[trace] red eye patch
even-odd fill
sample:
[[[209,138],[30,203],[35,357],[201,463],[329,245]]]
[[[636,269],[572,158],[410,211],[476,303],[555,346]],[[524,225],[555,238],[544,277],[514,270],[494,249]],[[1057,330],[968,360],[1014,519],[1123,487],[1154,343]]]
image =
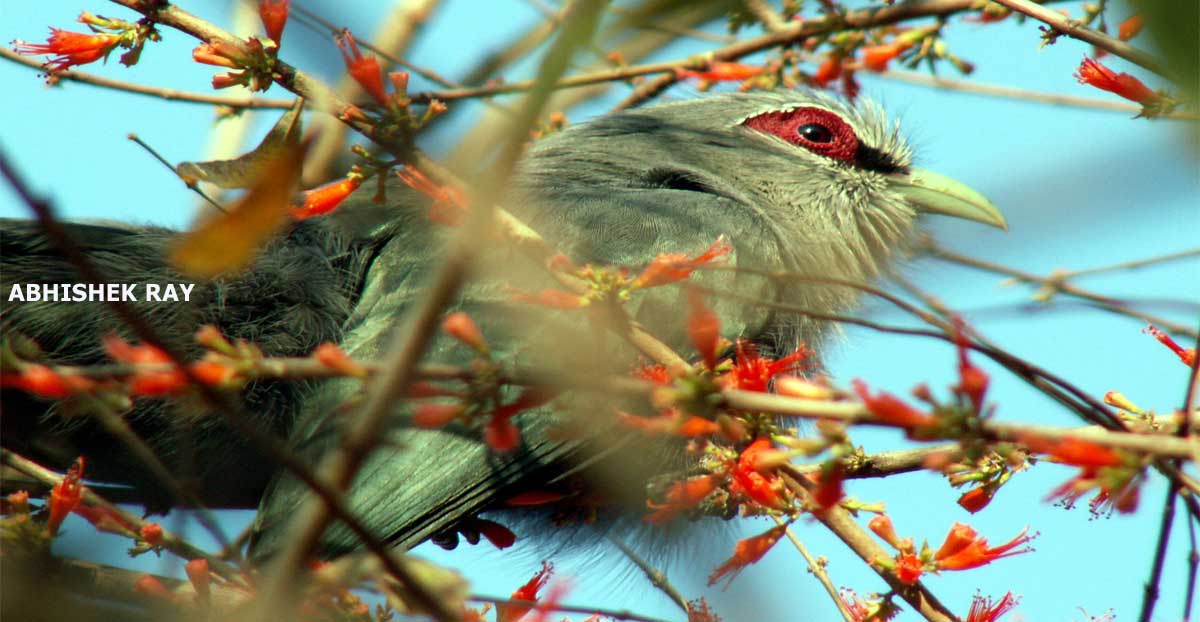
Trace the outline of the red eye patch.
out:
[[[816,154],[848,162],[854,162],[859,143],[852,127],[836,115],[824,109],[808,107],[784,111],[767,112],[748,119],[743,124],[757,131],[776,136],[790,143],[804,148]]]

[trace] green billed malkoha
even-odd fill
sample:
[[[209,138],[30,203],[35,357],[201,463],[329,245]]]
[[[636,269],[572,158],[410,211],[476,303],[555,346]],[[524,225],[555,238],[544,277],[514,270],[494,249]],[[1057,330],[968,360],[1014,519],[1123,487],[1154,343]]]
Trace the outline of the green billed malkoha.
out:
[[[781,307],[827,316],[853,308],[858,291],[826,280],[868,283],[908,256],[923,216],[936,213],[1004,228],[1001,213],[980,194],[948,178],[912,166],[912,154],[897,125],[873,104],[852,105],[819,93],[789,91],[719,95],[634,109],[583,123],[536,141],[520,162],[503,205],[576,263],[639,268],[661,253],[697,254],[723,235],[733,246],[727,269],[696,272],[690,280],[718,293],[707,298],[720,317],[725,337],[753,342],[766,354],[789,352],[802,343],[819,353],[833,325]],[[614,404],[600,396],[567,395],[558,404],[517,416],[522,445],[510,453],[495,453],[471,425],[429,430],[406,425],[411,405],[396,404],[394,426],[361,468],[345,500],[375,534],[406,549],[430,538],[450,547],[477,515],[498,511],[520,538],[560,530],[540,521],[553,513],[563,523],[563,508],[505,509],[507,500],[524,492],[551,489],[573,496],[614,500],[561,532],[575,539],[620,524],[637,524],[645,510],[646,482],[681,465],[680,447],[649,450],[597,422],[611,420]],[[385,206],[373,204],[366,188],[331,215],[292,224],[246,271],[196,285],[189,304],[139,303],[139,311],[176,346],[197,354],[191,336],[197,327],[211,323],[229,337],[247,339],[272,356],[305,356],[324,341],[335,341],[356,360],[380,360],[401,317],[422,299],[451,229],[428,221],[424,197],[397,185]],[[277,549],[306,489],[194,401],[140,400],[127,417],[136,430],[206,503],[216,507],[259,507],[250,547],[260,559]],[[499,239],[481,240],[476,267],[454,306],[475,318],[505,365],[577,372],[628,371],[637,358],[620,338],[592,327],[585,312],[548,310],[514,300],[513,290],[533,291],[556,286],[544,269]],[[52,361],[80,364],[103,362],[100,335],[129,332],[101,303],[7,302],[13,284],[77,282],[80,278],[33,223],[2,221],[3,330],[32,338]],[[123,447],[87,418],[59,417],[59,406],[4,390],[3,444],[63,469],[79,454],[88,456],[90,478],[131,487],[151,511],[166,508],[170,498]],[[348,380],[254,382],[240,394],[245,411],[261,428],[286,439],[309,465],[336,446],[342,425],[362,397],[362,383]],[[163,258],[174,232],[159,228],[112,224],[75,224],[70,229],[98,269],[120,282],[187,282]],[[635,294],[625,308],[651,332],[687,355],[685,291],[666,285]],[[451,338],[438,335],[427,360],[466,364],[473,354]],[[359,547],[347,527],[335,523],[323,537],[320,553],[329,557]]]

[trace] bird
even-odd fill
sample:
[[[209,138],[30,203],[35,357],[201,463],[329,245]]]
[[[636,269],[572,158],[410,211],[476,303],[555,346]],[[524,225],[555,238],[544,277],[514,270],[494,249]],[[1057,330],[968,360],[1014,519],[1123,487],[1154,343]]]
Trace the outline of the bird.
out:
[[[905,263],[923,232],[927,215],[944,215],[1006,229],[1003,214],[981,194],[954,180],[913,166],[913,153],[899,125],[878,105],[805,89],[713,95],[634,108],[579,123],[535,141],[516,165],[503,206],[576,264],[636,268],[664,253],[696,254],[723,237],[731,247],[727,270],[699,271],[690,280],[720,294],[708,299],[727,337],[752,344],[764,353],[790,352],[802,344],[819,353],[837,329],[821,318],[854,309],[859,291],[829,281],[869,283]],[[360,191],[329,216],[297,222],[263,249],[249,269],[197,285],[189,304],[141,304],[146,320],[190,355],[198,351],[190,336],[199,324],[213,324],[230,337],[250,340],[271,356],[305,356],[321,342],[333,341],[356,360],[380,360],[403,317],[422,299],[451,229],[429,221],[428,198],[401,186],[392,188],[382,206]],[[406,425],[405,406],[397,405],[396,423],[364,463],[344,497],[349,508],[378,538],[405,550],[430,539],[450,548],[478,515],[547,517],[548,509],[507,508],[505,501],[524,492],[578,485],[605,456],[622,464],[645,459],[646,450],[612,451],[588,435],[563,436],[557,417],[534,411],[516,416],[522,447],[510,453],[495,452],[469,426],[427,430]],[[214,417],[181,417],[181,404],[142,400],[127,418],[167,463],[192,477],[190,483],[204,501],[217,507],[258,507],[249,546],[252,558],[266,560],[284,544],[289,521],[309,491]],[[553,286],[543,267],[502,243],[482,243],[471,277],[452,306],[475,318],[503,357],[560,369],[588,369],[599,358],[636,362],[628,348],[587,328],[583,313],[538,309],[514,301],[514,291]],[[150,509],[163,510],[173,502],[131,457],[86,418],[55,417],[56,408],[5,389],[4,443],[63,467],[78,453],[88,454],[93,479],[134,487]],[[243,408],[262,429],[282,437],[302,460],[315,466],[341,439],[344,417],[362,397],[362,384],[353,378],[315,382],[259,381],[242,393]],[[51,360],[83,365],[104,360],[97,335],[129,330],[97,304],[3,302],[0,329],[35,342]],[[84,253],[106,273],[141,282],[187,282],[166,260],[164,250],[176,234],[166,229],[107,223],[69,225]],[[72,268],[33,223],[0,221],[3,301],[16,283],[74,281]],[[678,351],[693,354],[682,321],[686,300],[682,287],[646,289],[625,306],[631,317]],[[362,547],[348,527],[335,522],[322,537],[317,554],[331,558]],[[440,333],[427,350],[428,360],[468,365],[473,353]],[[634,486],[620,519],[633,525],[645,507],[645,487]],[[593,420],[612,405],[582,399],[574,408]],[[650,478],[666,463],[647,459],[635,472]],[[778,312],[784,305],[810,314]]]

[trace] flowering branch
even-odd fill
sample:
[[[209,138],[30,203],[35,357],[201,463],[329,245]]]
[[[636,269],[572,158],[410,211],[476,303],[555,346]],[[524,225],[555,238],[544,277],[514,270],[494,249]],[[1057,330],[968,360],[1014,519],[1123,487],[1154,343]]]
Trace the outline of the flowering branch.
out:
[[[174,101],[229,107],[235,109],[279,109],[286,110],[294,105],[294,100],[286,99],[273,99],[254,97],[224,96],[205,93],[197,93],[168,88],[144,86],[140,84],[107,78],[93,74],[76,70],[65,70],[53,72],[53,79],[71,81],[141,95]],[[0,57],[15,63],[42,71],[43,65],[37,61],[21,55],[7,48],[0,47]]]
[[[242,580],[240,571],[222,560],[209,554],[169,531],[161,530],[161,546],[185,559],[206,559],[212,570],[232,582],[240,583]],[[7,449],[0,448],[0,463],[52,488],[60,484],[63,480],[64,476],[43,467]],[[99,507],[106,513],[133,527],[137,531],[141,531],[150,523],[113,505],[84,486],[80,500],[87,505]]]

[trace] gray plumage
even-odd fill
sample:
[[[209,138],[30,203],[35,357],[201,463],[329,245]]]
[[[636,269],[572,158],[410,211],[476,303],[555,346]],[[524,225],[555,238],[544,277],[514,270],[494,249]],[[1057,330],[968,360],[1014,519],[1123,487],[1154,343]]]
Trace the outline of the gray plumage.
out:
[[[898,132],[873,105],[855,107],[824,95],[802,91],[724,95],[647,107],[580,124],[536,142],[518,168],[506,207],[576,262],[639,268],[660,253],[697,254],[724,234],[735,247],[728,264],[748,271],[708,271],[692,277],[710,288],[753,299],[782,302],[825,314],[843,312],[854,305],[855,290],[798,279],[774,281],[753,271],[864,282],[876,277],[907,252],[919,211],[942,212],[1000,225],[1003,220],[981,197],[938,177],[932,187],[910,169],[911,154]],[[402,191],[389,196],[402,208],[372,205],[364,198],[324,219],[299,225],[266,252],[249,274],[207,285],[202,309],[172,318],[151,318],[182,339],[201,321],[215,323],[229,334],[255,339],[269,354],[298,354],[334,333],[353,358],[380,359],[399,318],[418,301],[436,265],[445,229],[426,221],[420,199]],[[563,420],[541,412],[518,416],[524,444],[510,455],[495,455],[472,429],[421,430],[403,426],[404,408],[397,408],[397,423],[382,448],[371,454],[347,495],[349,505],[377,535],[406,548],[454,528],[464,519],[501,507],[515,493],[538,488],[596,455],[601,442],[562,438],[555,429]],[[532,291],[555,286],[541,268],[501,242],[483,247],[476,273],[457,303],[479,321],[492,344],[519,363],[579,368],[602,358],[617,369],[635,360],[616,338],[595,338],[578,312],[549,312],[514,303],[509,287]],[[311,465],[336,444],[342,419],[336,413],[360,394],[357,381],[329,381],[312,386],[255,388],[244,399],[270,428],[289,431],[291,445]],[[817,349],[830,332],[829,324],[721,298],[710,301],[721,316],[725,336],[752,340],[769,352],[789,351],[802,342]],[[52,352],[78,362],[97,358],[86,340],[114,322],[107,319],[65,327],[57,308],[7,306],[4,326],[28,333]],[[260,559],[275,550],[306,489],[289,475],[276,473],[260,504],[251,549]],[[664,286],[643,292],[626,308],[652,332],[686,353],[683,289]],[[142,245],[136,254],[114,254],[113,272],[135,262],[147,280],[169,280],[158,253],[164,233],[147,231],[115,234],[79,229],[100,250],[128,234]],[[5,224],[4,283],[38,281],[38,268],[19,258],[39,243],[27,225]],[[357,543],[346,527],[335,524],[323,539],[321,553],[331,555],[355,549]],[[470,358],[462,347],[440,336],[429,352],[432,360],[463,362]],[[777,128],[822,139],[830,135],[793,120],[796,110],[833,128],[833,142],[805,142]],[[596,421],[612,413],[606,404],[580,400],[567,410]],[[223,298],[215,292],[236,291],[250,281],[271,297]],[[272,295],[298,279],[308,283],[307,296]],[[640,463],[633,471],[647,476],[676,458]],[[769,132],[749,121],[766,114],[780,120]],[[935,189],[936,198],[906,190],[913,185]],[[241,454],[254,452],[236,440],[223,439]],[[634,483],[631,498],[641,498],[645,487]],[[137,415],[149,419],[163,416],[162,409]],[[300,318],[308,329],[298,330],[288,317]],[[850,146],[830,157],[839,140]],[[295,263],[289,252],[312,260]],[[959,202],[939,202],[940,192]]]

